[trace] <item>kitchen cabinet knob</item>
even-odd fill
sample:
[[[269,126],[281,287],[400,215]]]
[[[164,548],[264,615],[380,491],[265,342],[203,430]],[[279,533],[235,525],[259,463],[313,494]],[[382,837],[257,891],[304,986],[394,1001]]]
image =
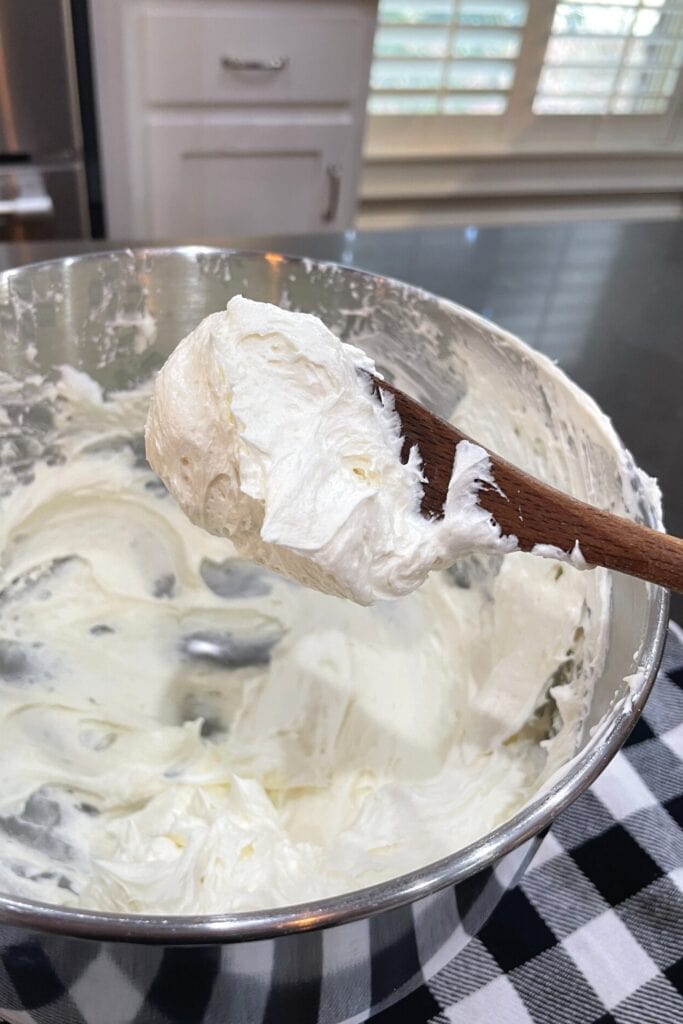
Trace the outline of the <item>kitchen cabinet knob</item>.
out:
[[[328,164],[326,170],[328,185],[328,200],[327,205],[323,213],[322,218],[325,222],[333,222],[337,216],[341,189],[341,170],[339,166],[335,164]]]
[[[251,71],[282,71],[289,63],[289,57],[280,57],[268,59],[246,59],[227,56],[221,57],[221,64],[223,68],[228,70]]]

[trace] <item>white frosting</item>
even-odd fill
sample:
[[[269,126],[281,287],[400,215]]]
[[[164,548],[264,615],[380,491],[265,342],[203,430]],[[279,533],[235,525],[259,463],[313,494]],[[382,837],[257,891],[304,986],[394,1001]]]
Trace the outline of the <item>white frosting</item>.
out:
[[[509,551],[517,547],[515,537],[501,537],[500,530],[476,499],[482,482],[491,482],[490,461],[484,449],[465,440],[458,445],[442,520],[427,520],[420,512],[422,484],[420,456],[414,447],[406,464],[401,464],[402,432],[389,395],[378,401],[360,370],[375,372],[374,363],[359,349],[338,340],[318,318],[236,296],[224,312],[210,315],[177,347],[158,376],[145,430],[149,461],[192,521],[215,535],[229,537],[243,556],[324,592],[351,598],[362,605],[407,594],[423,583],[429,572],[450,565],[459,557],[475,549]]]
[[[150,394],[145,390],[109,396],[82,374],[65,368],[59,388],[33,380],[34,405],[55,410],[56,422],[44,438],[45,455],[10,489],[0,473],[0,548],[3,552],[0,604],[0,889],[33,899],[112,910],[169,914],[251,910],[324,897],[389,878],[450,853],[509,818],[572,751],[604,641],[598,573],[583,573],[523,554],[466,557],[449,572],[434,573],[419,590],[398,602],[379,602],[370,609],[298,586],[238,558],[230,543],[192,525],[147,467],[138,445]],[[11,419],[20,403],[19,388],[6,378],[0,385]]]
[[[586,561],[581,550],[580,545],[577,539],[570,551],[564,551],[560,548],[556,546],[548,544],[535,544],[531,550],[534,555],[568,563],[579,569],[584,569],[593,568]]]

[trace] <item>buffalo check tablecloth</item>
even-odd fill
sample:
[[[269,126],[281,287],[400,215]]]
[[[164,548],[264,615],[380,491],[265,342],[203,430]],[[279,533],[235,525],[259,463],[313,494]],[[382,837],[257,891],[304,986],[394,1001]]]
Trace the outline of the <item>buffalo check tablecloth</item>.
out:
[[[484,928],[455,959],[409,997],[372,1019],[380,1024],[610,1024],[683,1024],[683,630],[672,624],[658,680],[644,712],[624,748],[588,792],[557,820],[520,885],[507,894]]]

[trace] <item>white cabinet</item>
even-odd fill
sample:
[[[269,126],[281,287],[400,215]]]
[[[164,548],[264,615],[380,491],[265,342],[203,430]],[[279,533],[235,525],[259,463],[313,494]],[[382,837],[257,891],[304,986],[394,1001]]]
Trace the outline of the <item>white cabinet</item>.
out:
[[[323,0],[316,0],[306,11],[284,0],[273,10],[273,4],[252,0],[250,14],[240,15],[238,6],[229,2],[209,5],[195,0],[195,10],[174,11],[172,4],[142,12],[141,21],[145,100],[152,103],[266,103],[270,104],[297,103],[314,104],[349,103],[367,91],[367,71],[363,61],[367,27],[365,19],[348,16],[351,6],[344,17],[331,15]]]
[[[314,125],[291,116],[269,121],[221,118],[202,123],[192,119],[175,123],[151,123],[147,133],[147,176],[150,183],[162,182],[164,186],[151,189],[148,199],[148,228],[153,238],[194,235],[212,238],[228,232],[243,234],[325,230],[326,226],[349,222],[353,214],[352,197],[343,187],[343,168],[353,166],[353,126],[350,120]]]
[[[376,12],[375,0],[90,0],[108,228],[110,236],[158,239],[287,233],[343,229],[352,223],[360,169],[364,116]]]

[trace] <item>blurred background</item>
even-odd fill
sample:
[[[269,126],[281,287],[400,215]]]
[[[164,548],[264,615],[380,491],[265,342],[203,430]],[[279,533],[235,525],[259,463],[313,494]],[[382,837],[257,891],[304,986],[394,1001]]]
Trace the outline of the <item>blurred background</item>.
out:
[[[436,225],[591,218],[668,218],[681,216],[683,184],[683,0],[246,0],[0,0],[0,234],[5,241],[32,238],[200,238]]]

